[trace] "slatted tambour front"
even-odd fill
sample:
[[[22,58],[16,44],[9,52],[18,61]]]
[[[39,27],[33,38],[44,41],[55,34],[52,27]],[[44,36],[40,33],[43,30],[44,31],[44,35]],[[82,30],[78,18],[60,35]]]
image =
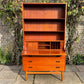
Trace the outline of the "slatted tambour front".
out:
[[[66,22],[66,4],[64,3],[24,3],[22,4],[23,9],[22,13],[23,27],[23,49],[22,53],[23,65],[23,71],[27,72],[26,73],[25,76],[25,80],[27,80],[27,75],[28,73],[32,74],[39,73],[39,75],[42,71],[48,74],[50,70],[50,73],[56,73],[61,74],[61,78],[63,81],[63,71],[65,71],[66,59],[66,52],[64,47],[65,45],[65,40]]]

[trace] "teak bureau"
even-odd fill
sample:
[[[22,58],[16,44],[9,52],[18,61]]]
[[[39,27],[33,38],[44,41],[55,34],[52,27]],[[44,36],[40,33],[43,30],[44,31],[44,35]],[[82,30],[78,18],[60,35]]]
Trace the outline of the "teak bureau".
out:
[[[66,59],[66,51],[64,47],[65,45],[65,39],[66,21],[66,13],[67,9],[66,7],[66,3],[23,3],[22,6],[23,11],[22,11],[23,29],[23,49],[22,53],[23,65],[23,71],[25,71],[25,80],[27,80],[27,74],[61,74],[61,80],[63,80],[63,71],[65,71]]]

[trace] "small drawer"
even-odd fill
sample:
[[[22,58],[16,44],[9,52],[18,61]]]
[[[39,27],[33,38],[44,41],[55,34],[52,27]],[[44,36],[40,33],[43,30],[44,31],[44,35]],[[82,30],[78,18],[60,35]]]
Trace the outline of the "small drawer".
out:
[[[28,42],[28,50],[38,49],[38,42]]]

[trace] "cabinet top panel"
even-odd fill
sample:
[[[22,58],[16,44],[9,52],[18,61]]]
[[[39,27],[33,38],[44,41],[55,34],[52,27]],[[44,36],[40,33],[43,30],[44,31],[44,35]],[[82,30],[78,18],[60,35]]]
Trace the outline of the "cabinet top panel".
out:
[[[23,2],[23,4],[31,4],[29,5],[36,4],[34,5],[42,4],[42,5],[46,4],[51,5],[49,4],[55,5],[53,4],[61,5],[65,4],[64,5],[68,3],[29,3]]]
[[[68,3],[27,3],[23,2],[23,4],[22,2],[23,6],[59,6],[63,7]]]

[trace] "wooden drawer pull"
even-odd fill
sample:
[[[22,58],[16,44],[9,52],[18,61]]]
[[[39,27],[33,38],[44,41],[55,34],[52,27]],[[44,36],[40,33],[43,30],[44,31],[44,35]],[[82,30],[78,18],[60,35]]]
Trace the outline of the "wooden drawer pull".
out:
[[[61,67],[57,67],[55,68],[59,68]]]
[[[61,61],[56,61],[58,63]]]
[[[30,54],[29,57],[32,57]]]
[[[61,57],[61,55],[57,55],[56,57]]]
[[[27,68],[31,68],[33,67],[29,67]]]
[[[29,61],[27,62],[31,62],[33,61]]]

